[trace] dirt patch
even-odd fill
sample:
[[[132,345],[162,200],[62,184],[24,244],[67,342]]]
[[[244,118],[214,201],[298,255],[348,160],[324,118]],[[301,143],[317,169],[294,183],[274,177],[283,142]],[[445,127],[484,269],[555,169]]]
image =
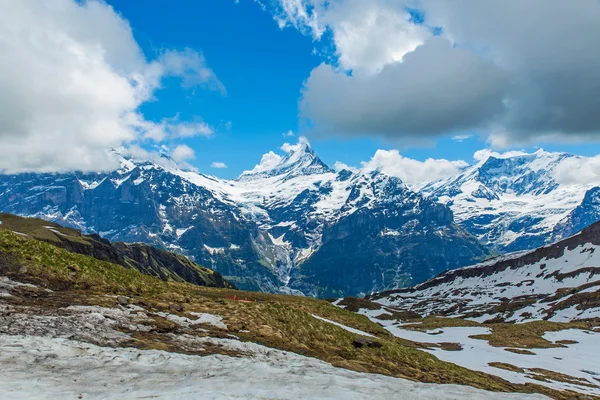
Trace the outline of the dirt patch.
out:
[[[506,348],[505,351],[506,351],[518,354],[527,355],[535,355],[537,354],[533,352],[528,350],[522,349],[510,348]]]

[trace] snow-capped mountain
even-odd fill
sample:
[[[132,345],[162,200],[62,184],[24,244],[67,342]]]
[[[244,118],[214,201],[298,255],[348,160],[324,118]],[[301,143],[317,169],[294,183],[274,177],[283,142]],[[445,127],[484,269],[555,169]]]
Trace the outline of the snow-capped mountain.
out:
[[[415,312],[422,316],[439,315],[468,318],[480,322],[492,321],[520,322],[543,319],[560,322],[600,317],[600,222],[596,222],[576,235],[553,244],[530,251],[511,253],[471,266],[446,272],[414,287],[375,295],[371,298],[381,304],[406,311]]]
[[[327,296],[364,293],[389,289],[422,281],[442,271],[470,264],[487,256],[488,250],[455,223],[450,209],[411,190],[399,179],[377,171],[333,171],[319,159],[306,140],[301,139],[297,145],[284,145],[284,156],[269,152],[253,170],[245,172],[234,182],[180,169],[167,158],[141,162],[123,154],[120,169],[107,173],[25,174],[0,176],[0,211],[39,217],[75,227],[87,232],[97,232],[110,240],[145,242],[185,254],[200,264],[218,271],[241,288]]]
[[[540,150],[530,154],[522,153],[515,155],[491,155],[482,159],[476,164],[464,169],[456,176],[424,185],[420,192],[431,198],[449,206],[453,211],[457,222],[465,229],[479,238],[482,243],[499,253],[532,249],[573,234],[590,224],[600,219],[600,202],[597,201],[599,188],[590,185],[561,183],[557,178],[557,170],[561,164],[567,160],[575,160],[581,157],[562,153],[553,153]]]

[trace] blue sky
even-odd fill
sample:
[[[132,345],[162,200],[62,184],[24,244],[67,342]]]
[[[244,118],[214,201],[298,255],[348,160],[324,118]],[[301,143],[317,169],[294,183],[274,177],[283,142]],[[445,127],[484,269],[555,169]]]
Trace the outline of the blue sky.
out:
[[[58,0],[62,8],[45,5],[29,15],[17,12],[37,5],[30,0],[14,4],[14,16],[28,15],[30,22],[13,17],[15,32],[27,25],[45,35],[61,33],[84,48],[87,59],[104,58],[89,75],[98,86],[72,97],[59,127],[48,126],[47,120],[58,112],[47,105],[32,107],[28,98],[11,98],[6,116],[17,115],[21,109],[31,110],[22,120],[40,121],[41,130],[37,125],[19,132],[23,137],[53,130],[57,143],[67,136],[75,142],[69,152],[79,151],[81,163],[64,164],[64,146],[42,146],[34,150],[17,142],[12,148],[5,139],[5,165],[23,164],[21,170],[91,169],[102,163],[97,147],[130,142],[132,135],[145,149],[186,144],[194,150],[195,158],[187,161],[201,172],[232,179],[259,162],[261,155],[305,134],[322,160],[331,165],[338,161],[355,166],[372,158],[378,149],[399,149],[403,156],[422,161],[429,158],[472,161],[473,152],[485,148],[534,150],[538,147],[595,157],[600,151],[600,119],[597,115],[600,57],[595,54],[599,31],[600,5],[584,0],[569,12],[558,2],[547,5],[536,0],[520,5],[505,3],[484,4],[467,0],[453,6],[422,0],[268,0],[263,4],[256,0],[146,1],[141,4],[128,0]],[[25,70],[32,65],[41,70],[34,76],[56,76],[57,70],[72,78],[74,71],[86,70],[81,58],[75,62],[70,46],[55,49],[56,70],[33,40],[21,43],[22,34],[11,43],[15,70]],[[181,88],[182,71],[170,71],[164,52],[175,51],[177,60],[185,60],[184,49],[200,55],[227,92],[206,89],[208,78],[192,88]],[[214,135],[186,137],[162,134],[158,140],[147,140],[148,127],[177,116],[176,123],[205,122],[213,128]],[[135,84],[122,93],[115,79],[142,75],[151,89],[142,96]],[[39,92],[39,84],[23,73],[22,79],[10,79],[16,93]],[[44,96],[66,106],[61,88],[66,85],[57,77],[56,87],[47,87]],[[106,119],[118,134],[100,141],[95,132],[105,131]],[[148,71],[154,64],[161,65],[158,82],[153,82]],[[129,96],[138,98],[111,109],[110,105]],[[138,47],[143,52],[147,65],[134,60]],[[96,80],[107,67],[112,71],[106,82]],[[97,109],[103,110],[88,121],[79,121],[81,114],[94,114]],[[210,168],[213,161],[226,163],[227,169]],[[104,97],[103,86],[115,92],[113,98]],[[65,32],[44,32],[48,25]],[[78,106],[89,102],[89,111],[78,110]],[[132,113],[139,113],[138,121],[131,126]],[[527,35],[532,31],[543,31],[546,35]],[[125,114],[129,127],[120,126]],[[76,131],[76,123],[89,132]],[[10,25],[2,34],[9,37]]]
[[[110,4],[130,22],[135,38],[147,55],[155,54],[165,48],[191,48],[203,53],[207,61],[227,90],[225,97],[216,92],[200,91],[191,94],[175,85],[169,85],[155,93],[156,101],[144,104],[142,110],[149,119],[158,119],[179,113],[182,119],[201,118],[217,128],[213,138],[195,138],[185,142],[196,151],[196,159],[192,162],[200,171],[231,179],[257,163],[264,152],[277,149],[285,141],[296,141],[294,137],[283,137],[284,133],[291,130],[296,134],[306,134],[298,125],[298,103],[302,83],[316,67],[330,55],[323,55],[323,49],[330,45],[326,39],[315,43],[312,38],[290,27],[282,29],[276,24],[271,13],[264,11],[253,1],[208,0],[195,2],[172,1],[167,8],[161,0],[147,0],[142,7],[128,0],[109,0]],[[487,142],[476,134],[460,142],[453,139],[450,131],[447,136],[419,146],[406,146],[374,136],[362,138],[322,138],[309,135],[313,147],[324,161],[332,165],[337,159],[353,166],[370,159],[377,149],[399,148],[404,156],[422,160],[429,158],[463,159],[470,162],[475,151],[485,147]],[[540,143],[547,150],[576,152],[585,155],[595,155],[599,146]],[[225,162],[229,168],[219,170],[211,169],[210,164],[215,161]],[[227,121],[231,121],[231,128],[227,129]]]

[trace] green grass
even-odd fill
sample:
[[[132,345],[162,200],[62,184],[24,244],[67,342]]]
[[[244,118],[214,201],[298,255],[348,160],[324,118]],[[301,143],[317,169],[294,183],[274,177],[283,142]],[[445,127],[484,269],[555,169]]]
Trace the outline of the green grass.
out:
[[[1,228],[8,229],[25,234],[31,237],[39,240],[43,240],[55,243],[59,243],[61,239],[59,235],[65,239],[82,244],[90,244],[88,240],[78,231],[74,229],[62,227],[55,223],[35,218],[26,218],[4,213],[0,213]],[[58,234],[46,227],[50,227],[56,231],[61,233]]]

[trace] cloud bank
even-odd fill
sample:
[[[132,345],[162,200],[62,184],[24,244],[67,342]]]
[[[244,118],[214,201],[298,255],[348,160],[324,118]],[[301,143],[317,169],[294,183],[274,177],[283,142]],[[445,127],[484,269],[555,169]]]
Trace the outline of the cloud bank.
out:
[[[294,27],[318,41],[332,40],[334,57],[313,70],[302,89],[300,108],[302,118],[316,134],[381,135],[397,140],[411,140],[461,134],[475,130],[485,133],[493,147],[534,144],[543,141],[600,141],[600,68],[600,2],[593,0],[572,2],[537,0],[522,1],[460,0],[449,2],[433,0],[278,0],[279,5],[272,10],[281,27]]]
[[[10,173],[27,171],[48,172],[71,170],[107,170],[117,166],[116,160],[107,149],[142,140],[160,141],[170,137],[185,137],[211,134],[211,128],[204,123],[188,124],[172,118],[157,122],[147,120],[138,110],[143,103],[151,101],[163,78],[173,76],[179,77],[184,88],[200,87],[224,92],[224,87],[207,65],[202,55],[189,49],[181,51],[165,50],[154,60],[148,61],[134,38],[129,23],[108,5],[100,1],[57,0],[46,2],[30,0],[4,2],[0,16],[0,152],[0,172]]]

